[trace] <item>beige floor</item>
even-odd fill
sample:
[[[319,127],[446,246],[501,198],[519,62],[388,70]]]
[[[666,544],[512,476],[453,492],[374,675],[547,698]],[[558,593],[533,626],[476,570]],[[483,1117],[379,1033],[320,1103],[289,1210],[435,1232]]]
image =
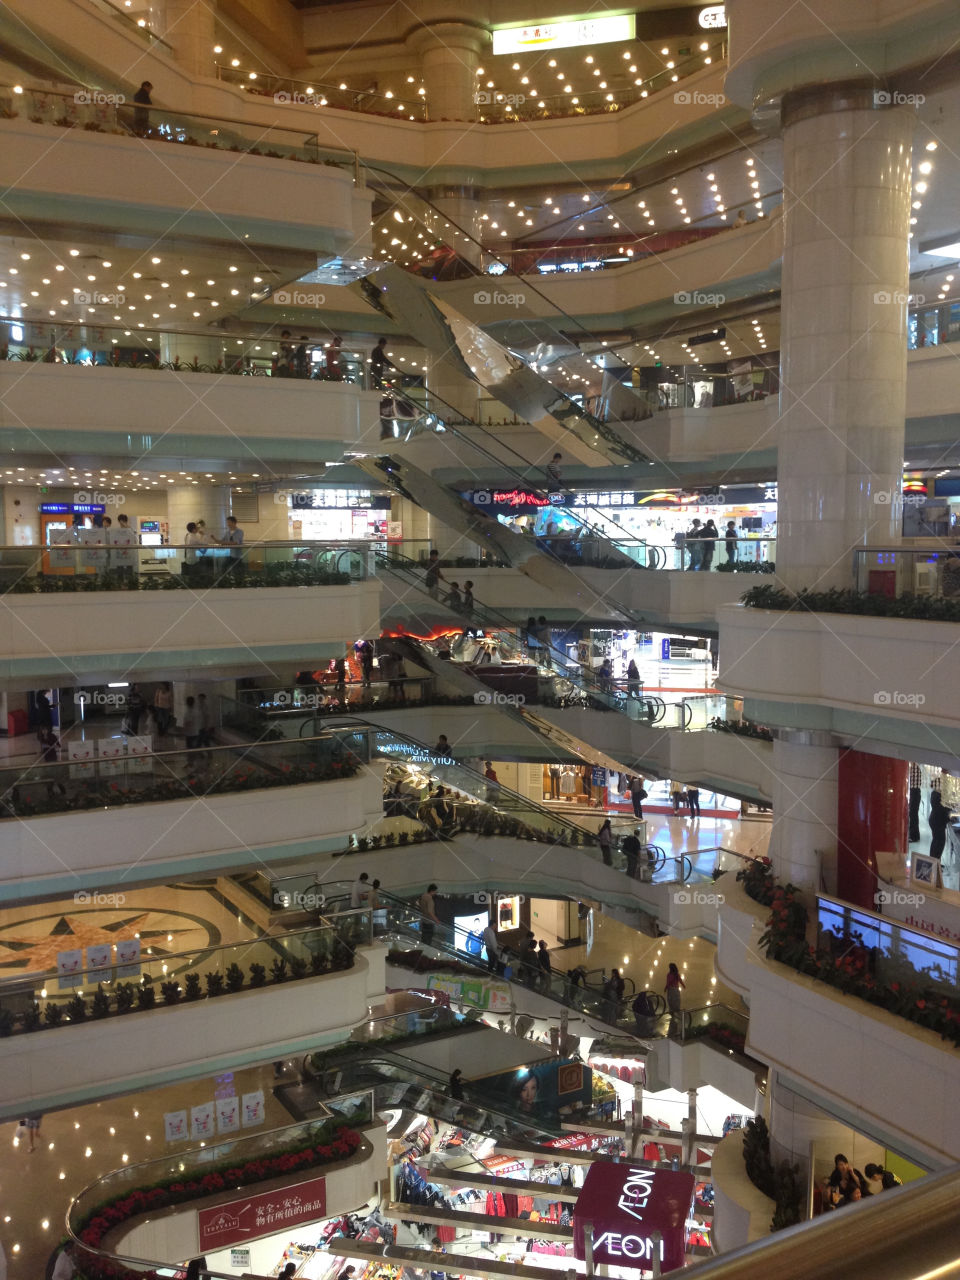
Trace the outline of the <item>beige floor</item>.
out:
[[[70,1198],[87,1185],[116,1168],[162,1158],[190,1148],[190,1143],[165,1144],[163,1114],[212,1100],[218,1090],[238,1094],[262,1088],[265,1096],[265,1120],[259,1131],[293,1123],[289,1114],[272,1096],[274,1081],[272,1064],[215,1077],[183,1082],[148,1092],[44,1115],[36,1150],[31,1154],[25,1144],[15,1144],[15,1124],[0,1125],[0,1206],[0,1240],[6,1254],[9,1280],[42,1280],[50,1253],[65,1235],[64,1222]],[[145,1182],[152,1174],[145,1170]]]

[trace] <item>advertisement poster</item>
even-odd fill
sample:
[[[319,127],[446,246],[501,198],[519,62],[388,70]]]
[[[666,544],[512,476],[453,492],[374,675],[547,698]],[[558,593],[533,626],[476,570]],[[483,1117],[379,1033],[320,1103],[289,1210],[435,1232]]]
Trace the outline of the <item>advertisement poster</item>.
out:
[[[242,1097],[242,1127],[246,1128],[255,1126],[263,1123],[265,1118],[265,1112],[264,1095],[262,1089],[246,1093]]]
[[[60,989],[78,986],[82,983],[83,960],[83,949],[74,949],[57,953],[57,971],[59,979],[59,985]]]
[[[86,950],[86,961],[87,981],[91,983],[97,983],[110,980],[112,967],[112,947],[110,943],[88,946]]]
[[[304,1223],[312,1223],[324,1217],[326,1212],[325,1179],[320,1177],[264,1194],[243,1196],[234,1201],[198,1211],[199,1252],[204,1253],[236,1245],[261,1236],[274,1234]]]
[[[218,1098],[216,1102],[216,1110],[217,1130],[219,1134],[231,1133],[240,1130],[240,1100],[235,1096]]]
[[[141,946],[139,938],[119,940],[116,945],[117,949],[117,978],[122,979],[140,976],[140,968]]]
[[[685,1267],[686,1221],[691,1210],[695,1185],[694,1174],[604,1161],[590,1165],[574,1211],[574,1254],[577,1259],[585,1259],[585,1224],[590,1223],[594,1263],[651,1272],[658,1251],[661,1273]]]
[[[97,756],[99,764],[99,773],[100,777],[119,776],[124,773],[124,758],[126,754],[126,744],[122,738],[102,738],[97,741]]]
[[[129,773],[149,773],[153,771],[154,763],[151,758],[153,750],[153,735],[129,735],[127,739],[127,749],[126,768]]]
[[[189,1137],[187,1110],[180,1110],[164,1114],[164,1124],[165,1138],[167,1142],[186,1141]]]
[[[446,994],[452,1001],[494,1012],[509,1012],[511,1008],[511,995],[509,983],[504,982],[490,981],[479,978],[457,977],[438,975],[431,975],[426,983],[429,991]]]
[[[74,779],[94,777],[96,772],[95,755],[95,743],[91,741],[72,741],[67,744],[67,758],[69,762],[69,778]]]
[[[469,1078],[471,1090],[476,1093],[507,1100],[512,1109],[533,1117],[554,1117],[563,1109],[580,1105],[589,1106],[592,1099],[592,1070],[579,1061],[559,1061],[554,1060],[491,1075]]]
[[[214,1136],[215,1112],[213,1101],[192,1107],[190,1112],[191,1118],[191,1139],[196,1140],[206,1140]]]

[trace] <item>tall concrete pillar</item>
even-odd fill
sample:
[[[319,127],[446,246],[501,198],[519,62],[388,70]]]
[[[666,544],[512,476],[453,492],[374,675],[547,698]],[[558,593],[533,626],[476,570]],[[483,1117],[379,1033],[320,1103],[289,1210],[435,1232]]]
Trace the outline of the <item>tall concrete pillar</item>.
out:
[[[899,541],[905,416],[907,299],[909,290],[908,243],[911,209],[911,151],[916,112],[908,106],[888,105],[892,95],[874,89],[833,84],[792,90],[783,96],[784,191],[781,332],[781,414],[778,439],[778,575],[790,588],[850,586],[853,549],[866,544]]]
[[[798,731],[777,738],[774,743],[773,767],[774,785],[772,800],[773,822],[769,851],[777,877],[816,892],[824,885],[829,893],[836,892],[838,765],[838,752],[827,735]]]
[[[177,60],[190,76],[212,77],[215,73],[213,47],[215,43],[216,0],[165,0],[164,8],[163,37],[173,48]]]

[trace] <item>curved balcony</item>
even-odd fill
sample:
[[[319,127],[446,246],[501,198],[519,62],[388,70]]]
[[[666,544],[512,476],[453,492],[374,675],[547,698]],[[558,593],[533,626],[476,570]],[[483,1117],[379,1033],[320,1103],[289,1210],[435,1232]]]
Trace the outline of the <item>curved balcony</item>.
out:
[[[917,618],[868,616],[863,613],[819,612],[726,605],[719,608],[720,643],[724,658],[719,686],[725,693],[748,700],[748,713],[770,725],[827,731],[858,740],[861,750],[920,751],[938,758],[960,753],[960,692],[948,673],[948,658],[956,641],[956,623]],[[929,727],[936,726],[935,741]]]
[[[85,894],[95,888],[116,893],[126,887],[203,872],[238,870],[256,861],[274,862],[327,848],[342,849],[350,832],[374,822],[382,813],[382,767],[362,761],[353,737],[324,734],[294,742],[246,743],[203,750],[152,752],[146,739],[130,738],[123,753],[97,758],[90,743],[90,756],[52,765],[41,762],[0,769],[0,833],[6,851],[0,879],[0,902],[50,895]]]
[[[159,957],[131,943],[115,943],[104,963],[68,974],[31,975],[0,981],[0,1117],[78,1104],[111,1093],[152,1088],[186,1076],[192,1078],[305,1052],[346,1038],[384,991],[384,951],[372,945],[370,912],[347,913],[334,923],[322,922],[305,929],[255,936],[242,943]]]
[[[200,669],[249,663],[250,659],[296,661],[342,655],[344,639],[378,630],[380,585],[370,575],[367,544],[266,542],[245,544],[237,555],[225,547],[189,548],[178,543],[150,549],[118,541],[123,530],[80,530],[81,541],[38,547],[0,547],[0,676],[59,679],[68,673],[70,682],[93,684],[105,672],[162,673],[188,665]]]
[[[382,1174],[387,1153],[386,1130],[374,1120],[370,1103],[361,1099],[362,1109],[346,1123],[340,1112],[325,1110],[326,1118],[212,1143],[116,1170],[83,1189],[70,1203],[66,1227],[75,1244],[75,1260],[86,1280],[111,1280],[174,1274],[194,1256],[267,1234],[253,1225],[252,1206],[259,1194],[276,1198],[271,1210],[281,1216],[279,1230],[309,1224],[356,1209],[365,1202]],[[228,1273],[204,1269],[196,1274],[204,1280],[218,1280]]]
[[[138,460],[130,464],[163,470],[179,458],[218,458],[246,465],[252,456],[284,473],[292,462],[320,464],[341,459],[344,448],[365,448],[380,437],[379,394],[346,382],[234,376],[227,370],[158,369],[151,362],[153,349],[146,346],[140,367],[82,366],[0,359],[0,395],[7,410],[3,428],[10,449],[33,455],[41,449],[60,464],[65,454],[79,453]],[[175,341],[189,347],[192,336],[155,331],[156,344]],[[196,335],[194,345],[206,351],[210,335]],[[238,350],[222,343],[228,359]]]
[[[726,884],[724,902],[720,905],[717,969],[722,980],[741,992],[751,1009],[747,1051],[768,1063],[787,1086],[845,1124],[902,1153],[926,1168],[942,1168],[954,1163],[960,1139],[960,1126],[951,1103],[956,1074],[957,1048],[931,1030],[768,958],[757,942],[770,912],[749,898],[741,884]],[[923,1089],[912,1093],[910,1108],[903,1108],[903,1079],[924,1080]]]

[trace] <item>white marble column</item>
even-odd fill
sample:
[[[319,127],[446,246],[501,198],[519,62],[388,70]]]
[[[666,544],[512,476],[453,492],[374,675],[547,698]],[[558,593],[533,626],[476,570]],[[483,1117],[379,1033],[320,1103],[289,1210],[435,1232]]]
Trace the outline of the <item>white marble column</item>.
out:
[[[838,793],[837,788],[838,749],[827,744],[827,736],[797,731],[775,739],[773,763],[774,784],[772,800],[773,822],[769,851],[777,878],[816,891],[821,889],[821,875],[828,893],[836,889],[837,834],[836,829]]]
[[[782,275],[782,382],[778,444],[778,575],[790,588],[851,586],[853,551],[858,545],[899,542],[905,408],[908,245],[911,193],[911,149],[916,113],[909,107],[874,105],[884,97],[868,89],[832,85],[789,92],[783,102],[784,188],[784,251]]]
[[[216,0],[165,0],[163,26],[163,37],[173,48],[178,63],[192,76],[213,77],[215,73],[213,46],[216,42],[215,34]]]

